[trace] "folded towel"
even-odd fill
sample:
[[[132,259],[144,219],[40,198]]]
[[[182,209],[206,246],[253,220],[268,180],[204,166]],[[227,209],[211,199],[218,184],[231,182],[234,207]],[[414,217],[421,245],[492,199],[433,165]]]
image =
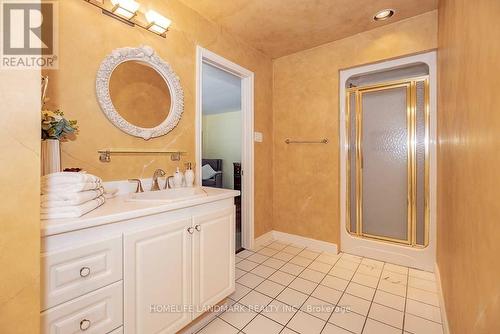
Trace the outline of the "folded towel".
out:
[[[49,174],[42,177],[41,182],[42,187],[48,187],[57,185],[68,184],[82,183],[95,182],[103,182],[100,178],[91,174],[80,172],[59,172],[55,173]]]
[[[44,208],[58,207],[71,206],[79,205],[102,196],[104,194],[104,190],[102,187],[95,190],[91,190],[73,193],[52,193],[41,195],[41,207]]]
[[[59,207],[49,208],[41,208],[41,219],[53,219],[72,218],[76,218],[80,217],[104,204],[105,200],[104,196],[101,196],[95,199],[76,206]]]
[[[106,199],[110,199],[116,197],[118,193],[119,189],[115,188],[104,188],[104,196]]]
[[[50,186],[42,187],[41,190],[42,194],[63,193],[73,193],[85,191],[90,190],[94,190],[98,189],[102,187],[102,183],[99,181],[94,182],[79,183],[69,184],[62,184]]]

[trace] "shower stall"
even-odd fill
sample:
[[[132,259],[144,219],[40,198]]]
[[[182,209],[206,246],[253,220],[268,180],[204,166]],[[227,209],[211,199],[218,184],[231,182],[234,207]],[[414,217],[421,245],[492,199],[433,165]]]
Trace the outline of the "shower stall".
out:
[[[432,181],[435,177],[433,167],[435,162],[433,158],[434,146],[433,136],[435,131],[431,117],[435,108],[435,97],[432,92],[435,64],[432,60],[434,54],[415,56],[349,70],[341,72],[341,96],[344,100],[341,106],[341,183],[341,249],[353,253],[433,271],[435,250],[434,215]]]

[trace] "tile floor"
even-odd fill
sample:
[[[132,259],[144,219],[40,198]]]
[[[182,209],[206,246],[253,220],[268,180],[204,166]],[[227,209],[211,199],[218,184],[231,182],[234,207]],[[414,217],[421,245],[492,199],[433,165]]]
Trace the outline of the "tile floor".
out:
[[[229,309],[216,317],[197,333],[204,334],[231,334],[235,333],[256,334],[297,334],[347,334],[351,333],[364,334],[443,334],[435,277],[433,273],[426,272],[344,253],[337,255],[313,251],[309,249],[277,241],[273,241],[252,251],[244,250],[236,255],[236,291],[230,296]]]

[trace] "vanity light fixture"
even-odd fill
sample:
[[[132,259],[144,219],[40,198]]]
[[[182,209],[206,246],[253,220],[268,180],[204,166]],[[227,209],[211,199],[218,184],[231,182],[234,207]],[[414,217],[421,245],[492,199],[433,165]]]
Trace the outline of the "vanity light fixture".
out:
[[[171,23],[171,22],[172,21],[153,10],[149,10],[145,15],[147,21],[149,22],[148,29],[149,30],[160,35],[164,34],[167,30]]]
[[[376,13],[373,18],[376,21],[382,21],[387,19],[391,17],[395,14],[395,10],[391,9],[383,9]]]
[[[136,1],[132,0],[111,0],[113,7],[111,11],[115,14],[125,18],[129,20],[136,16],[140,6]]]
[[[138,26],[162,37],[166,39],[166,33],[172,22],[167,18],[153,10],[150,10],[145,13],[140,12],[140,4],[134,0],[83,0],[101,9],[103,14],[114,18],[131,26]]]

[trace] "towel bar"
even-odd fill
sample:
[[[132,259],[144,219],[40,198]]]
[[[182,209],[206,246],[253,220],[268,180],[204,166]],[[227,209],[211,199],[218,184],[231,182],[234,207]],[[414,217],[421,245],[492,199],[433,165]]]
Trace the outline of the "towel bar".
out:
[[[330,141],[326,138],[323,139],[318,141],[310,141],[292,140],[288,138],[284,140],[286,144],[328,144],[329,142]]]

